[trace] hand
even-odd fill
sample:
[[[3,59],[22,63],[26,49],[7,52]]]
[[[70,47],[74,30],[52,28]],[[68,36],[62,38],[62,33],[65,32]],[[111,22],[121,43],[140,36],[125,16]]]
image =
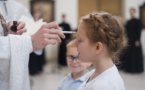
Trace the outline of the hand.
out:
[[[138,47],[140,46],[140,42],[139,41],[135,41],[135,46]]]
[[[32,39],[33,51],[38,50],[43,48],[47,45],[49,44],[53,44],[53,45],[57,43],[57,42],[61,42],[61,39],[59,38],[65,38],[64,34],[63,33],[56,22],[50,22],[52,23],[48,23],[41,26],[41,28],[30,38]]]
[[[25,23],[20,21],[19,23],[18,21],[17,31],[15,32],[14,33],[11,29],[9,33],[10,34],[14,34],[21,35],[28,30],[25,29]],[[7,26],[8,26],[9,30],[13,24],[13,22],[9,22]]]

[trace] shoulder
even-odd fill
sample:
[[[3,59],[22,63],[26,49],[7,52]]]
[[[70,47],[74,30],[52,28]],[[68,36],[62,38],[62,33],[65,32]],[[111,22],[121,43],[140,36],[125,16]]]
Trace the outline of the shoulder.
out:
[[[59,84],[61,84],[65,82],[67,80],[68,76],[66,76],[62,78],[59,82]]]
[[[122,79],[120,75],[119,74],[118,70],[117,70],[116,66],[113,66],[113,67],[107,70],[106,72],[99,76],[94,79],[94,81],[92,81],[93,86],[92,84],[93,87],[91,88],[95,88],[99,90],[124,90],[124,84]]]
[[[69,80],[69,76],[70,72],[69,74],[65,76],[61,79],[60,78],[59,85],[59,86],[63,84]]]
[[[63,87],[62,86],[64,83],[66,79],[66,77],[64,77],[59,81],[58,86],[58,90],[59,90]]]
[[[64,77],[59,81],[58,86],[58,90],[61,90],[64,86],[65,85],[70,82],[67,81],[71,81],[69,79],[69,75],[68,75]]]

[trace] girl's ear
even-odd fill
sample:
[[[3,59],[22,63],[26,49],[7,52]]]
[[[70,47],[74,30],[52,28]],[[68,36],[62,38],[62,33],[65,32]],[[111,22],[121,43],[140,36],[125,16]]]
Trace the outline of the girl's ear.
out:
[[[101,42],[98,42],[95,44],[96,48],[96,54],[100,54],[103,50],[104,46]]]

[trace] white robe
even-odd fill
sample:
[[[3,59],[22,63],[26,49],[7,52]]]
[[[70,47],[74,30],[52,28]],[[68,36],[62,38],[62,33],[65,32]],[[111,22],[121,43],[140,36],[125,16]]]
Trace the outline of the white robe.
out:
[[[3,30],[0,22],[0,90],[30,90],[30,86],[28,72],[28,65],[29,55],[32,51],[32,44],[30,36],[25,36],[9,35],[5,37],[3,35]],[[15,14],[19,14],[20,15],[22,13],[18,12],[16,13],[16,9],[19,10],[21,10],[21,12],[25,12],[25,10],[20,8],[13,9],[15,8],[12,7],[16,7],[15,5],[17,4],[15,1],[13,5],[7,5],[9,6],[8,9],[9,14],[7,15],[13,16]],[[12,4],[12,1],[14,0],[10,0],[11,2],[6,1],[6,5],[8,4]],[[4,14],[4,17],[7,19],[12,18],[14,17],[6,17]],[[2,5],[1,5],[3,1],[0,1],[0,7],[2,7]],[[17,5],[17,7],[22,7],[19,5]]]
[[[28,65],[29,55],[32,50],[32,46],[31,39],[29,36],[24,36],[10,35],[6,37],[2,36],[0,36],[0,90],[30,90],[30,86],[28,72]]]

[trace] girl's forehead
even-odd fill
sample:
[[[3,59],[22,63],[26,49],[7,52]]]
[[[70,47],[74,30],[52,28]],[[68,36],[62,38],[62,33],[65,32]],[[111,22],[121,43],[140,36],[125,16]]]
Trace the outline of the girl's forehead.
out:
[[[84,29],[83,25],[79,25],[77,35],[77,36],[81,37],[80,36],[84,31],[85,27]]]
[[[74,46],[71,46],[66,49],[73,50],[74,50],[78,48]]]
[[[66,51],[71,52],[78,52],[77,49],[77,47],[70,47],[66,49],[68,50]]]
[[[85,28],[80,28],[77,33],[77,37],[80,38],[82,38],[87,35],[86,34]]]

